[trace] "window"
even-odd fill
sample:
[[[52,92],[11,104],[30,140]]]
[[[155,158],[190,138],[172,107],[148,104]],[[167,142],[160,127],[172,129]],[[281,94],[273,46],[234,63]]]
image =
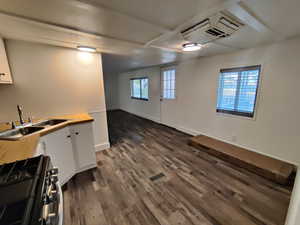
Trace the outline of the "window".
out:
[[[174,69],[166,69],[168,70],[163,70],[163,98],[166,99],[175,99],[175,90],[176,88],[175,83],[176,79],[175,78],[176,70]]]
[[[253,117],[254,115],[256,100],[257,92],[259,81],[261,66],[250,66],[248,67],[237,68],[229,69],[222,69],[220,72],[218,92],[217,107],[217,112],[227,113],[237,115],[249,117]]]
[[[149,83],[148,78],[135,78],[131,79],[131,98],[144,100],[148,100],[148,87]]]

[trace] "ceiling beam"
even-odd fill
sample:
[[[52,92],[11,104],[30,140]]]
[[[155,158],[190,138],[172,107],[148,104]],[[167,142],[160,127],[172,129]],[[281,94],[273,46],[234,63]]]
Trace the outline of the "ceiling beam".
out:
[[[166,47],[155,45],[151,45],[152,48],[155,48],[167,51],[175,52],[180,53],[184,52],[180,49],[174,48]]]
[[[244,2],[240,2],[237,4],[231,5],[233,6],[227,9],[227,10],[239,19],[245,24],[249,26],[258,32],[270,34],[270,36],[274,37],[275,40],[281,40],[285,39],[284,35],[282,35],[277,32],[276,32],[269,27],[260,20],[252,13],[250,11],[243,3]]]
[[[68,2],[74,6],[81,8],[99,11],[104,11],[112,13],[117,14],[123,17],[126,17],[126,19],[133,20],[137,21],[145,25],[153,28],[158,31],[158,32],[163,33],[171,31],[172,30],[160,24],[156,24],[152,22],[148,21],[143,18],[137,17],[133,15],[128,14],[112,8],[107,6],[103,4],[98,1],[92,0],[76,0],[74,1]]]
[[[231,5],[233,6],[227,9],[227,10],[247,25],[251,27],[255,30],[259,32],[265,32],[263,33],[270,32],[270,28],[267,27],[263,22],[258,20],[255,16],[249,13],[245,6],[240,3],[238,4]]]
[[[58,46],[63,46],[68,47],[72,46],[76,47],[76,44],[80,44],[91,43],[91,47],[98,48],[100,51],[103,50],[107,51],[108,48],[100,44],[109,42],[114,43],[114,45],[122,46],[123,45],[132,48],[139,48],[144,47],[142,43],[133,42],[90,32],[86,31],[81,31],[75,28],[55,24],[24,17],[13,15],[0,11],[0,34],[7,38],[12,38],[22,40],[34,41],[39,42],[55,45],[54,43],[58,43]]]

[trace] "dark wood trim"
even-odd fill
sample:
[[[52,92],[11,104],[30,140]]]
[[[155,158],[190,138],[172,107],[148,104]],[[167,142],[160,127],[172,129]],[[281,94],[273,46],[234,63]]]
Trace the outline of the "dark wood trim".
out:
[[[243,112],[237,111],[225,110],[221,109],[217,109],[216,112],[221,113],[229,114],[234,115],[248,117],[253,118],[254,116],[254,112],[252,113]]]
[[[259,70],[259,74],[261,70],[261,65],[254,65],[252,66],[237,67],[231,68],[221,69],[220,71],[221,73],[228,72],[241,72],[247,70]]]
[[[147,77],[138,77],[134,78],[130,78],[130,80],[137,80],[148,79],[149,81],[149,78]]]
[[[139,100],[148,101],[149,101],[149,97],[147,100],[147,98],[143,98],[133,97],[131,95],[131,99]]]

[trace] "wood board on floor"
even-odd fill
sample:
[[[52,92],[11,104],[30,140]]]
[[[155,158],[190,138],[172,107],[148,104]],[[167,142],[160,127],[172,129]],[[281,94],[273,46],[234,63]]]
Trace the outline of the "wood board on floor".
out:
[[[272,180],[281,184],[287,184],[291,175],[295,171],[296,167],[292,164],[275,159],[240,147],[219,140],[203,135],[199,135],[189,139],[189,144],[201,150],[218,157],[228,161],[236,165],[240,166],[257,174]]]

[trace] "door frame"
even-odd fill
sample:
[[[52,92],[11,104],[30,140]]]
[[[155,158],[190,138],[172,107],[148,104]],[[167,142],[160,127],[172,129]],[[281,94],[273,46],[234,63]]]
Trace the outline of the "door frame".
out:
[[[163,112],[162,107],[163,101],[176,101],[177,99],[177,66],[178,65],[174,64],[172,65],[171,65],[160,67],[160,123],[166,125],[166,126],[170,126],[171,125],[163,122]],[[173,99],[164,99],[163,96],[163,72],[167,70],[170,70],[173,69],[175,70],[175,98]]]

